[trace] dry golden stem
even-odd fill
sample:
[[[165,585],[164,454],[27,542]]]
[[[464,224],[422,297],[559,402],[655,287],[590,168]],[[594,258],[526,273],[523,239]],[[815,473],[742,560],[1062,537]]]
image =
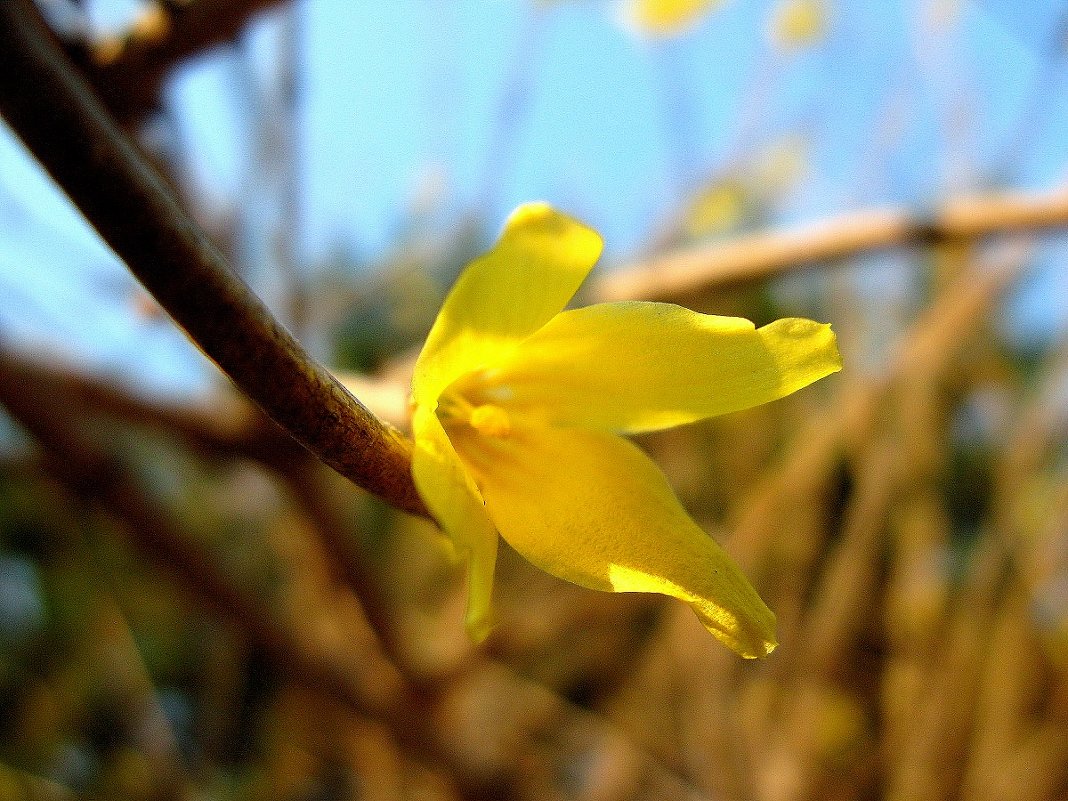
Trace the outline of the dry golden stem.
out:
[[[1012,754],[1019,749],[1040,707],[1043,693],[1040,651],[1029,622],[1028,599],[1019,587],[1013,587],[997,611],[984,665],[976,707],[976,725],[962,788],[962,797],[971,801],[988,801],[995,797],[994,789],[999,785],[999,777],[1005,773]]]
[[[847,666],[849,655],[855,652],[857,638],[865,621],[873,619],[880,557],[880,543],[885,535],[888,510],[904,473],[894,445],[885,440],[874,443],[857,468],[856,487],[843,519],[841,539],[826,565],[799,639],[798,670],[805,675],[838,676]]]
[[[928,218],[903,208],[864,210],[788,229],[754,233],[723,242],[668,253],[602,276],[593,286],[593,295],[599,302],[630,299],[675,300],[712,288],[755,281],[822,263],[836,261],[865,252],[939,241],[978,238],[1001,233],[1032,231],[1068,226],[1068,191],[1061,189],[1045,194],[1007,193],[949,200]]]

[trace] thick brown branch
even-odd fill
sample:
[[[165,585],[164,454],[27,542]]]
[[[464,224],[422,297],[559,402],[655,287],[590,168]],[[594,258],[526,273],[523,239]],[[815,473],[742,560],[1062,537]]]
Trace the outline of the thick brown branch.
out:
[[[597,300],[649,299],[668,300],[713,287],[739,284],[865,252],[941,240],[974,238],[1000,233],[1068,227],[1068,191],[1061,189],[1051,193],[1031,195],[1009,193],[950,200],[933,216],[924,218],[906,209],[870,210],[842,215],[788,230],[753,233],[729,241],[661,255],[603,277],[593,288]]]
[[[0,112],[111,247],[197,345],[222,368],[232,381],[291,435],[333,469],[401,509],[420,514],[426,513],[410,477],[410,445],[404,437],[363,408],[326,369],[314,361],[247,287],[231,273],[218,251],[178,204],[134,145],[125,137],[51,38],[27,0],[0,2]]]

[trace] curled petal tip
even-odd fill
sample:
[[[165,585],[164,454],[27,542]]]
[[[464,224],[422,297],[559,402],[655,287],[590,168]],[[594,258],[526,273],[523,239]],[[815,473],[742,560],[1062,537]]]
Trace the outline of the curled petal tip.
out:
[[[763,659],[771,655],[771,651],[779,646],[779,641],[775,639],[774,630],[764,638],[759,639],[742,647],[731,646],[737,655],[746,659]]]
[[[707,630],[734,652],[746,659],[758,659],[766,657],[777,647],[776,630],[776,617],[759,596],[738,568],[723,555],[718,577],[722,583],[719,588],[722,594],[719,599],[701,598],[689,603]]]
[[[597,261],[603,249],[603,240],[595,230],[544,202],[539,201],[522,205],[514,210],[505,223],[504,234],[519,238],[536,251],[537,255],[550,263],[554,261],[566,263],[573,262],[584,265],[585,272]]]
[[[469,638],[475,645],[479,645],[487,639],[494,627],[493,621],[487,618],[474,620],[470,619],[465,621],[465,627]]]

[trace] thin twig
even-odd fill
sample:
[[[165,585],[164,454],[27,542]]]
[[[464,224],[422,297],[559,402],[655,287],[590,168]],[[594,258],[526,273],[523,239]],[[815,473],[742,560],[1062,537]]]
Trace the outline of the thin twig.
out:
[[[114,251],[207,356],[213,359],[237,386],[298,441],[342,475],[407,512],[427,514],[410,476],[410,442],[363,407],[325,368],[313,360],[246,285],[231,273],[221,255],[195,223],[188,217],[132,142],[123,134],[54,42],[28,0],[0,2],[0,112]]]
[[[1006,193],[951,199],[929,217],[903,208],[875,209],[841,215],[790,229],[754,233],[723,242],[681,250],[655,257],[602,277],[593,287],[593,296],[599,301],[631,299],[669,300],[714,287],[746,283],[864,252],[945,240],[978,238],[1000,233],[1068,227],[1068,190],[1061,188],[1045,194]]]

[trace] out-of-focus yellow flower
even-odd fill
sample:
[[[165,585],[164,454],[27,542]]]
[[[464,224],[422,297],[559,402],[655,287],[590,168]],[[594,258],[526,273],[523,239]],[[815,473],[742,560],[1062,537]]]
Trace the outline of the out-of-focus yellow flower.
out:
[[[804,172],[806,160],[805,140],[795,135],[785,137],[762,148],[726,175],[716,175],[697,190],[681,215],[681,230],[691,239],[698,239],[737,230],[795,188]]]
[[[694,25],[708,12],[720,4],[720,0],[630,0],[627,12],[629,22],[641,30],[656,35],[671,35],[681,33]]]
[[[605,591],[662,593],[688,602],[714,636],[745,657],[762,657],[775,647],[775,617],[727,555],[684,511],[661,472],[643,452],[618,434],[657,430],[758,405],[789,394],[842,366],[830,327],[801,319],[783,319],[757,330],[748,320],[704,315],[665,303],[620,302],[563,310],[598,258],[603,245],[597,232],[543,204],[530,204],[512,213],[495,248],[468,265],[445,301],[416,364],[412,387],[414,481],[431,512],[469,565],[468,630],[479,640],[491,626],[490,599],[499,534],[519,553],[544,570],[579,585]]]
[[[817,41],[824,35],[826,27],[826,9],[823,0],[783,0],[774,11],[771,22],[771,38],[782,50],[792,50],[804,47]]]
[[[692,201],[684,216],[683,223],[687,235],[693,239],[732,230],[742,222],[746,210],[747,200],[746,187],[738,179],[727,179],[717,181],[703,188]]]

